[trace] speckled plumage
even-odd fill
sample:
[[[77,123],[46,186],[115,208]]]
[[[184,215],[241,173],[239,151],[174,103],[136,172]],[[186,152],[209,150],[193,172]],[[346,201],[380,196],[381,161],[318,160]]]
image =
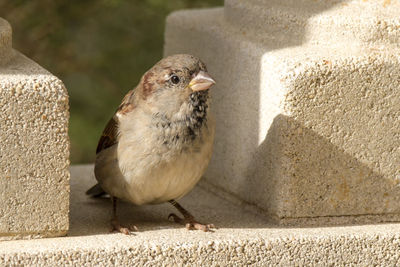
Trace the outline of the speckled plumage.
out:
[[[95,175],[102,189],[110,195],[130,202],[137,205],[161,203],[182,197],[190,191],[200,179],[206,168],[211,157],[215,125],[209,111],[209,96],[208,89],[214,82],[208,75],[204,64],[198,59],[189,55],[175,55],[162,60],[144,74],[138,86],[127,94],[114,115],[107,125],[98,144],[95,166]]]

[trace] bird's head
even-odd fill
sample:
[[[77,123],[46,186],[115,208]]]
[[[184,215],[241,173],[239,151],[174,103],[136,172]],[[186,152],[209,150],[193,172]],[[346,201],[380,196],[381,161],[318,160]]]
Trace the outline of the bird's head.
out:
[[[147,108],[153,113],[161,113],[170,118],[184,114],[189,105],[200,96],[203,98],[208,98],[208,94],[209,88],[216,83],[210,76],[207,71],[205,64],[196,57],[186,54],[177,54],[165,58],[160,61],[144,74],[138,87],[138,91],[139,97],[143,99]]]

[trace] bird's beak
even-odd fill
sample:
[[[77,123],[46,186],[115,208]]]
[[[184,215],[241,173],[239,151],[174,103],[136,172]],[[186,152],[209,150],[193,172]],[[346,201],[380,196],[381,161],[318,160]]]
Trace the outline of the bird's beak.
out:
[[[199,71],[197,75],[190,81],[189,86],[193,91],[197,91],[206,90],[210,88],[211,86],[215,84],[215,82],[209,75],[209,74],[203,71]]]

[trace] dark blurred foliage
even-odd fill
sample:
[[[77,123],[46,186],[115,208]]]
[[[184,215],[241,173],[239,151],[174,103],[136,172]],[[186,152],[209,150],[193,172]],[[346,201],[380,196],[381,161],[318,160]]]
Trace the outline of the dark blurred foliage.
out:
[[[93,162],[98,139],[106,123],[120,102],[125,93],[136,85],[144,72],[162,57],[165,21],[166,16],[173,11],[181,9],[210,7],[223,5],[223,0],[137,0],[133,1],[121,0],[0,0],[0,16],[9,21],[13,28],[13,46],[63,80],[69,92],[70,98],[70,121],[71,159],[72,163],[80,163]]]

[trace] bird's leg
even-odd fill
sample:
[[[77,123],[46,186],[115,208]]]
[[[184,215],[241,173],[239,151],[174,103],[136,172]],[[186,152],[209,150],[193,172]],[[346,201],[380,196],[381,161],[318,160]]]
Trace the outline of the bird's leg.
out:
[[[200,223],[195,220],[193,215],[192,215],[178,203],[174,200],[170,200],[169,203],[170,203],[182,214],[184,218],[183,219],[177,216],[176,214],[172,213],[168,216],[169,220],[171,217],[175,222],[180,224],[185,225],[188,230],[201,230],[206,232],[215,227],[213,224],[204,224]]]
[[[112,231],[115,231],[120,232],[124,234],[129,235],[131,231],[137,231],[137,230],[136,226],[129,227],[125,227],[119,224],[119,222],[117,216],[117,204],[118,198],[111,196],[113,208],[113,213],[111,223],[112,227]]]

